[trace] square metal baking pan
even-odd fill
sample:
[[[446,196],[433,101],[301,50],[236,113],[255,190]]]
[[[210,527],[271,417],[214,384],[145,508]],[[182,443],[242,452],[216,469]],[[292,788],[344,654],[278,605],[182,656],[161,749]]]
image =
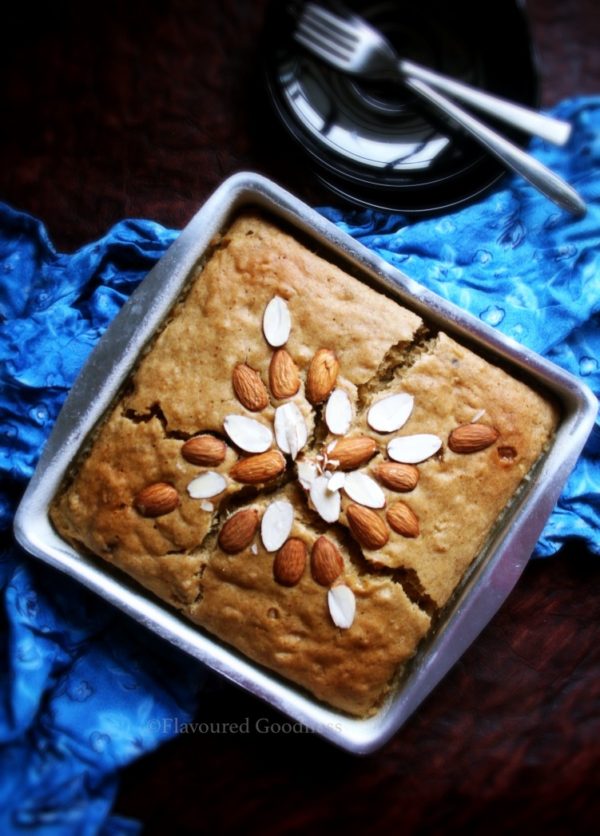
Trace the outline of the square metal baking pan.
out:
[[[425,289],[334,226],[315,211],[272,182],[256,174],[243,172],[230,177],[216,190],[136,290],[98,344],[78,378],[60,414],[14,520],[17,539],[29,552],[74,578],[170,642],[323,737],[353,753],[368,753],[381,746],[396,732],[492,618],[513,587],[523,569],[592,428],[598,405],[590,390],[571,375],[485,325],[481,321]],[[257,665],[191,623],[124,576],[79,553],[59,537],[49,521],[48,508],[68,468],[90,432],[105,412],[143,349],[173,305],[192,270],[206,252],[214,235],[228,226],[237,211],[248,206],[261,208],[291,227],[353,273],[454,336],[485,352],[488,357],[521,372],[553,394],[562,408],[562,419],[551,447],[504,516],[482,555],[478,558],[448,606],[437,630],[418,653],[405,677],[374,717],[357,720],[325,705],[273,673]]]

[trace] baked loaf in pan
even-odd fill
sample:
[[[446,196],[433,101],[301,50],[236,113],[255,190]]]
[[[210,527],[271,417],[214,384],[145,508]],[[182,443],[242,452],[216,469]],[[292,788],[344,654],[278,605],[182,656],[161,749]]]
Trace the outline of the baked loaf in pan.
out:
[[[212,634],[336,708],[361,717],[375,712],[494,530],[496,522],[551,439],[559,416],[549,399],[314,252],[297,237],[258,213],[244,212],[219,239],[136,366],[121,395],[72,467],[50,509],[57,532],[77,549],[109,561]]]

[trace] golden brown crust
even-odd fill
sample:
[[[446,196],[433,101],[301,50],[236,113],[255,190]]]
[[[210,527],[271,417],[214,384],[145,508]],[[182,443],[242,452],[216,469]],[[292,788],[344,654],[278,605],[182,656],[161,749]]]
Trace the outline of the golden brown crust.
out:
[[[308,689],[319,698],[349,713],[369,714],[383,697],[398,666],[411,657],[430,624],[429,616],[409,600],[401,585],[387,577],[365,573],[351,561],[347,547],[334,530],[327,533],[345,557],[344,579],[357,596],[357,614],[352,630],[339,630],[332,622],[328,612],[326,591],[312,579],[308,564],[299,583],[291,588],[275,583],[273,576],[274,554],[266,552],[258,537],[255,547],[231,557],[218,550],[210,553],[202,579],[202,596],[186,611],[192,620],[233,644],[246,655]],[[297,487],[291,484],[280,492],[263,498],[254,505],[262,513],[270,501],[287,498],[295,504],[296,514],[290,537],[302,539],[309,552],[319,534]]]
[[[266,219],[247,213],[233,223],[133,373],[127,391],[98,430],[90,448],[52,504],[51,517],[59,533],[70,542],[111,562],[197,623],[249,656],[343,711],[366,716],[378,708],[401,665],[411,657],[432,623],[427,611],[442,608],[479,552],[496,520],[551,438],[557,417],[551,404],[535,391],[442,334],[423,340],[422,320],[332,265]],[[347,436],[374,438],[376,455],[353,468],[376,478],[390,438],[415,433],[436,433],[443,441],[442,451],[419,464],[414,489],[396,492],[383,485],[387,507],[401,499],[413,513],[410,536],[387,525],[385,509],[375,509],[388,540],[377,550],[361,549],[348,528],[346,508],[355,501],[342,493],[340,522],[325,524],[296,480],[296,466],[287,455],[285,473],[246,485],[233,478],[245,456],[227,437],[222,424],[228,414],[249,416],[272,430],[276,408],[281,404],[269,390],[269,367],[275,351],[264,338],[261,321],[267,304],[276,294],[287,301],[293,327],[285,348],[298,371],[300,386],[286,402],[295,404],[305,420],[309,438],[300,459],[325,455],[331,437],[323,420],[324,407],[312,407],[305,394],[308,368],[320,350],[336,353],[335,385],[349,396],[353,420]],[[259,531],[240,550],[219,548],[219,530],[237,509],[254,509],[258,517],[278,498],[293,504],[294,520],[289,536],[303,541],[309,555],[317,539],[325,533],[342,556],[344,568],[332,583],[342,582],[354,592],[357,611],[350,629],[337,628],[328,609],[326,588],[315,581],[308,565],[297,581],[278,583],[273,568],[275,553],[266,551]],[[393,433],[376,433],[366,420],[369,406],[384,395],[399,392],[415,396],[414,408],[405,426]],[[498,430],[498,440],[472,455],[452,452],[446,445],[450,432],[475,419]],[[185,439],[209,432],[226,441],[225,459],[203,467],[181,454]],[[161,501],[174,486],[180,503],[166,514],[142,514],[136,507],[136,496],[154,482],[161,485]],[[270,394],[270,402],[262,409],[236,391],[232,374],[242,364],[257,373],[241,382]],[[191,482],[208,471],[221,487],[216,495],[194,498],[187,489]]]
[[[552,404],[535,391],[441,333],[410,367],[404,370],[375,397],[401,390],[415,396],[415,405],[409,420],[394,437],[418,433],[434,433],[444,441],[441,453],[418,465],[419,481],[414,490],[402,497],[419,519],[420,536],[409,540],[393,532],[385,547],[364,556],[388,567],[414,570],[424,592],[439,608],[446,603],[473,557],[480,551],[489,532],[517,487],[543,451],[554,429],[558,415]],[[499,431],[498,442],[472,455],[453,453],[446,445],[451,430],[474,419]],[[389,504],[398,495],[386,490]],[[368,426],[363,416],[365,433],[376,436]],[[372,460],[375,470],[380,460]]]
[[[275,226],[246,215],[234,223],[185,299],[138,368],[134,391],[125,401],[125,408],[145,415],[159,402],[169,430],[194,433],[200,428],[221,432],[223,417],[230,412],[246,414],[271,423],[272,407],[256,415],[240,406],[231,383],[232,370],[241,361],[258,371],[266,384],[272,350],[262,336],[261,326],[264,309],[275,294],[287,300],[293,325],[286,349],[304,374],[315,353],[322,348],[333,348],[340,358],[340,377],[354,387],[372,378],[386,352],[398,342],[411,342],[422,321],[357,281],[349,282],[346,273],[297,244]],[[385,328],[380,327],[383,318],[388,320]],[[304,385],[299,398],[304,399]]]

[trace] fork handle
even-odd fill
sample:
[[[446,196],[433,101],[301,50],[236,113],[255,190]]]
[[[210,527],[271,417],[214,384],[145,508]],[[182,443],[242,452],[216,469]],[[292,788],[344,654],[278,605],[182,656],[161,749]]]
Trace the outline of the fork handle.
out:
[[[557,175],[538,161],[468,113],[424,82],[408,76],[404,83],[416,93],[450,117],[477,140],[510,169],[521,175],[552,201],[576,216],[584,216],[587,210],[586,205],[576,191]]]
[[[558,145],[564,145],[570,136],[571,126],[567,123],[485,92],[405,59],[399,61],[398,68],[403,75],[424,81],[434,88],[442,91],[523,131],[540,137]]]

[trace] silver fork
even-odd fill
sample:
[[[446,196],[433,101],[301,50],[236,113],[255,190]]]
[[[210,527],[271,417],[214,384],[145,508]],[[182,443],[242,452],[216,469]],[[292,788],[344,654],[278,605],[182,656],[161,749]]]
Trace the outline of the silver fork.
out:
[[[419,67],[420,78],[402,68],[407,66],[418,67],[411,62],[401,61],[395,51],[382,35],[363,19],[347,11],[336,14],[312,2],[307,2],[303,7],[294,36],[299,43],[325,62],[348,74],[374,78],[401,78],[404,84],[466,130],[507,167],[521,175],[556,204],[579,216],[586,214],[586,205],[573,188],[534,158],[464,110],[431,86],[432,77],[424,81],[423,72],[429,75],[431,71]],[[506,103],[512,108],[539,117],[545,122],[548,118],[511,103]],[[464,96],[466,85],[444,78],[444,84],[457,85]],[[484,98],[496,102],[493,114],[499,116],[497,98],[483,93]],[[432,73],[437,82],[440,78],[438,74]],[[471,88],[476,93],[482,92]]]
[[[434,88],[508,123],[525,132],[536,135],[557,145],[564,145],[570,136],[571,128],[570,124],[485,92],[406,59],[401,59],[387,39],[364,19],[346,10],[339,3],[334,6],[340,9],[339,15],[313,2],[306,2],[303,8],[295,35],[296,40],[321,57],[345,72],[369,78],[395,78],[402,77],[422,80]]]

